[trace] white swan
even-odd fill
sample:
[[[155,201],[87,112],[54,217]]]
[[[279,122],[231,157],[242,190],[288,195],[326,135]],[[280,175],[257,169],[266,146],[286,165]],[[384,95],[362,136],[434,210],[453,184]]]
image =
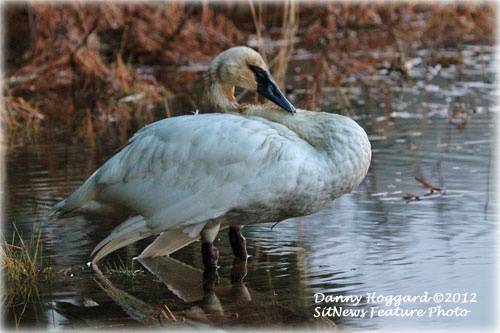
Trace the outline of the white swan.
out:
[[[312,214],[324,208],[334,199],[355,189],[365,176],[370,164],[371,154],[370,143],[364,130],[349,118],[335,114],[300,110],[296,110],[282,94],[270,75],[265,63],[257,52],[247,47],[235,47],[220,54],[211,64],[207,76],[209,100],[220,113],[174,117],[156,122],[145,127],[135,134],[124,147],[100,168],[72,195],[53,207],[59,217],[78,214],[118,214],[127,219],[117,227],[93,251],[100,250],[93,259],[94,263],[113,251],[141,239],[154,235],[159,235],[154,242],[141,253],[140,257],[149,257],[169,254],[201,237],[203,258],[206,270],[217,266],[218,252],[212,244],[221,227],[230,227],[230,239],[235,255],[246,257],[246,244],[241,232],[241,225],[281,221],[288,218]],[[278,105],[239,105],[234,97],[234,86],[252,89]]]

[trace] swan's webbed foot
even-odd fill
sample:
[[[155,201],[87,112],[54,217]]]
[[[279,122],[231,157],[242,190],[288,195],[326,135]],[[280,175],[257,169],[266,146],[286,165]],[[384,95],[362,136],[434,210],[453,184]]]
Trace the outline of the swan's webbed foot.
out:
[[[248,254],[246,246],[246,240],[241,231],[242,230],[242,226],[231,226],[229,229],[229,236],[230,244],[231,244],[234,256],[239,258],[246,259],[248,258]]]
[[[211,243],[202,242],[202,254],[204,266],[206,272],[215,271],[216,271],[218,267],[217,265],[219,256],[219,252],[217,248]]]

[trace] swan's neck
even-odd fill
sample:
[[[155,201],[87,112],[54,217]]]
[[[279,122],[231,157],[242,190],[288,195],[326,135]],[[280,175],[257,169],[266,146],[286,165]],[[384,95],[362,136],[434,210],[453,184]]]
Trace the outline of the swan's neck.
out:
[[[367,173],[370,164],[371,156],[370,142],[364,130],[352,119],[340,115],[322,112],[298,110],[293,114],[268,105],[242,107],[239,111],[246,116],[257,116],[285,126],[313,147],[317,153],[312,161],[321,168],[326,188],[326,192],[331,194],[331,198],[347,193],[358,186]]]
[[[285,126],[297,134],[301,138],[317,149],[328,151],[331,149],[330,140],[331,131],[330,127],[332,126],[331,119],[328,121],[323,121],[322,113],[300,110],[293,114],[272,105],[267,104],[260,106],[249,106],[240,108],[240,112],[245,115],[258,116]]]
[[[208,73],[207,78],[208,91],[207,95],[210,103],[214,108],[216,112],[232,112],[237,111],[239,106],[234,96],[234,92],[235,88],[234,85],[224,84],[219,81],[216,74],[216,70],[211,68]]]

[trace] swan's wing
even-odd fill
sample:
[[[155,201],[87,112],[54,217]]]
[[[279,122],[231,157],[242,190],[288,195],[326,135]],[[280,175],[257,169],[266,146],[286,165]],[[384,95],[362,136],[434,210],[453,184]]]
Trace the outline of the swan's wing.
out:
[[[123,149],[103,165],[82,187],[87,186],[95,195],[94,200],[128,208],[137,214],[121,224],[93,250],[98,251],[93,262],[126,245],[149,236],[164,233],[150,250],[146,250],[144,256],[170,252],[187,243],[197,238],[200,231],[209,220],[217,218],[234,209],[255,211],[255,207],[261,207],[276,199],[276,193],[290,193],[297,182],[301,162],[307,157],[297,141],[292,143],[293,136],[258,120],[233,115],[211,114],[212,115],[178,117],[154,123],[137,133]],[[171,236],[180,235],[172,230],[181,228],[181,237],[175,241],[175,247],[158,248],[171,241]]]
[[[155,123],[138,132],[122,150],[108,161],[95,175],[95,180],[99,187],[98,200],[122,205],[147,218],[147,226],[155,233],[183,226],[195,224],[219,217],[237,206],[240,195],[246,185],[253,182],[269,168],[269,164],[280,159],[274,155],[284,153],[283,146],[290,142],[276,130],[261,122],[234,115],[210,114],[211,115],[177,117]]]

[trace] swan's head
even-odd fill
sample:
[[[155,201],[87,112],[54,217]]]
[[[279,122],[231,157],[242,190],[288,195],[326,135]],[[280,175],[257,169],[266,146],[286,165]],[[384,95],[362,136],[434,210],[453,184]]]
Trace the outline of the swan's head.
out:
[[[209,82],[211,90],[216,85],[223,87],[223,96],[219,96],[212,94],[211,98],[223,98],[234,99],[233,95],[235,86],[250,90],[258,93],[282,108],[287,111],[291,112],[295,112],[295,108],[285,97],[272,77],[265,63],[260,54],[251,48],[241,46],[228,49],[217,56],[211,64],[209,70]],[[218,101],[213,100],[215,105]]]

